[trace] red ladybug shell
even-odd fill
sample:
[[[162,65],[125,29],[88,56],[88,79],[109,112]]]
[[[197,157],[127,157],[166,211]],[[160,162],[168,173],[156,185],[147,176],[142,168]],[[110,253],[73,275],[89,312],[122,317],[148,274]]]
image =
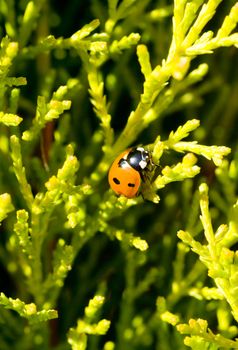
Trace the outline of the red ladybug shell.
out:
[[[139,172],[129,165],[131,164],[125,162],[126,166],[120,167],[119,164],[120,160],[128,155],[131,150],[132,149],[128,149],[120,154],[114,161],[109,171],[108,176],[109,185],[116,194],[124,196],[128,198],[132,198],[137,195],[141,184],[141,177]]]

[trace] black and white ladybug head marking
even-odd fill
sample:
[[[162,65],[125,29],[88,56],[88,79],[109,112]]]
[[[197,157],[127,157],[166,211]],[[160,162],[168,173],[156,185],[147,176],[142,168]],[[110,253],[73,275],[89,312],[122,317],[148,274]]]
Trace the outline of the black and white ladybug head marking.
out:
[[[145,149],[141,147],[136,147],[138,148],[132,148],[130,152],[128,154],[126,160],[130,166],[139,172],[140,172],[146,169],[150,160],[149,152],[145,150]]]

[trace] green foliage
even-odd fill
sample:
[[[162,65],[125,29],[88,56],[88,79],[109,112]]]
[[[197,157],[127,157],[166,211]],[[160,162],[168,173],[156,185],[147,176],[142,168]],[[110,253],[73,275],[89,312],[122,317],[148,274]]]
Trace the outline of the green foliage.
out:
[[[38,136],[40,132],[44,127],[47,123],[55,119],[59,118],[60,114],[61,114],[66,110],[70,109],[71,102],[66,100],[60,101],[57,100],[57,92],[53,95],[55,95],[47,105],[44,97],[40,96],[38,98],[37,106],[36,117],[33,121],[33,125],[31,129],[24,132],[22,136],[22,139],[26,141],[31,141]],[[67,87],[65,87],[66,89],[62,86],[61,85],[60,90],[65,90],[67,91]]]
[[[0,222],[6,218],[9,212],[13,211],[14,209],[13,205],[12,204],[10,195],[7,193],[5,193],[0,196]]]
[[[105,334],[108,330],[110,326],[110,321],[103,319],[95,324],[90,323],[95,317],[104,300],[104,297],[98,295],[89,301],[89,305],[85,309],[85,319],[81,320],[78,320],[76,328],[70,329],[68,336],[68,341],[71,345],[73,350],[82,350],[87,348],[87,334],[100,335]]]
[[[108,0],[107,4],[96,0],[89,3],[72,1],[62,4],[40,0],[27,1],[0,0],[0,192],[0,266],[1,272],[0,293],[0,349],[112,350],[181,349],[236,349],[238,330],[237,268],[238,218],[237,186],[238,172],[236,125],[238,84],[236,63],[238,4],[232,0],[176,0],[172,2],[144,0]],[[106,180],[108,169],[117,155],[132,145],[143,145],[150,151],[154,166],[142,182],[139,195],[134,198],[117,197],[109,187]]]
[[[197,253],[202,262],[207,266],[209,276],[212,277],[219,291],[224,297],[231,307],[233,316],[237,320],[238,316],[237,303],[237,296],[236,292],[238,287],[237,282],[237,277],[236,273],[237,267],[237,253],[229,249],[230,247],[229,243],[231,238],[234,245],[234,235],[237,235],[236,226],[228,224],[229,225],[220,225],[214,233],[208,207],[208,201],[207,186],[203,183],[200,187],[200,195],[201,219],[203,226],[206,239],[208,244],[204,245],[196,241],[190,236],[188,232],[184,232],[180,231],[178,234],[183,241],[191,246],[193,251]],[[235,204],[233,209],[237,211],[237,204]]]
[[[20,300],[18,299],[7,298],[4,294],[5,293],[1,293],[0,298],[0,304],[4,306],[5,308],[13,310],[17,312],[20,316],[25,318],[28,319],[30,324],[46,321],[50,319],[57,318],[58,316],[57,311],[53,310],[47,310],[37,311],[36,306],[34,303],[26,304]]]
[[[207,321],[200,319],[196,320],[190,319],[189,321],[189,325],[183,324],[177,326],[178,330],[183,334],[191,334],[191,337],[185,337],[185,344],[194,349],[202,349],[200,348],[209,349],[219,349],[220,347],[236,349],[238,345],[237,341],[233,341],[223,337],[219,334],[215,335],[211,330],[207,329]]]

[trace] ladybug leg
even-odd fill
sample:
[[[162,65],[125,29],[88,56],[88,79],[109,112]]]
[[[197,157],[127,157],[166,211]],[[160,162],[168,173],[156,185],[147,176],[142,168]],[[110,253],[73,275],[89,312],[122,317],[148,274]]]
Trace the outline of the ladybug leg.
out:
[[[145,182],[145,174],[144,174],[141,172],[140,174],[142,182]]]
[[[146,168],[146,170],[140,173],[141,178],[142,182],[146,183],[147,182],[149,181],[150,183],[151,181],[152,176],[151,176],[154,170],[154,168],[150,167],[152,168]]]

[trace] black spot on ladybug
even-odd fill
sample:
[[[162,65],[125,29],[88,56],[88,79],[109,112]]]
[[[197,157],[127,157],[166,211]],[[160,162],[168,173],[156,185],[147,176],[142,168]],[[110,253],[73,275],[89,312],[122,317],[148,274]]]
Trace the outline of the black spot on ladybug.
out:
[[[128,183],[128,187],[135,187],[135,184],[131,183]]]
[[[113,181],[114,183],[118,185],[120,184],[120,181],[116,178],[114,176]]]

